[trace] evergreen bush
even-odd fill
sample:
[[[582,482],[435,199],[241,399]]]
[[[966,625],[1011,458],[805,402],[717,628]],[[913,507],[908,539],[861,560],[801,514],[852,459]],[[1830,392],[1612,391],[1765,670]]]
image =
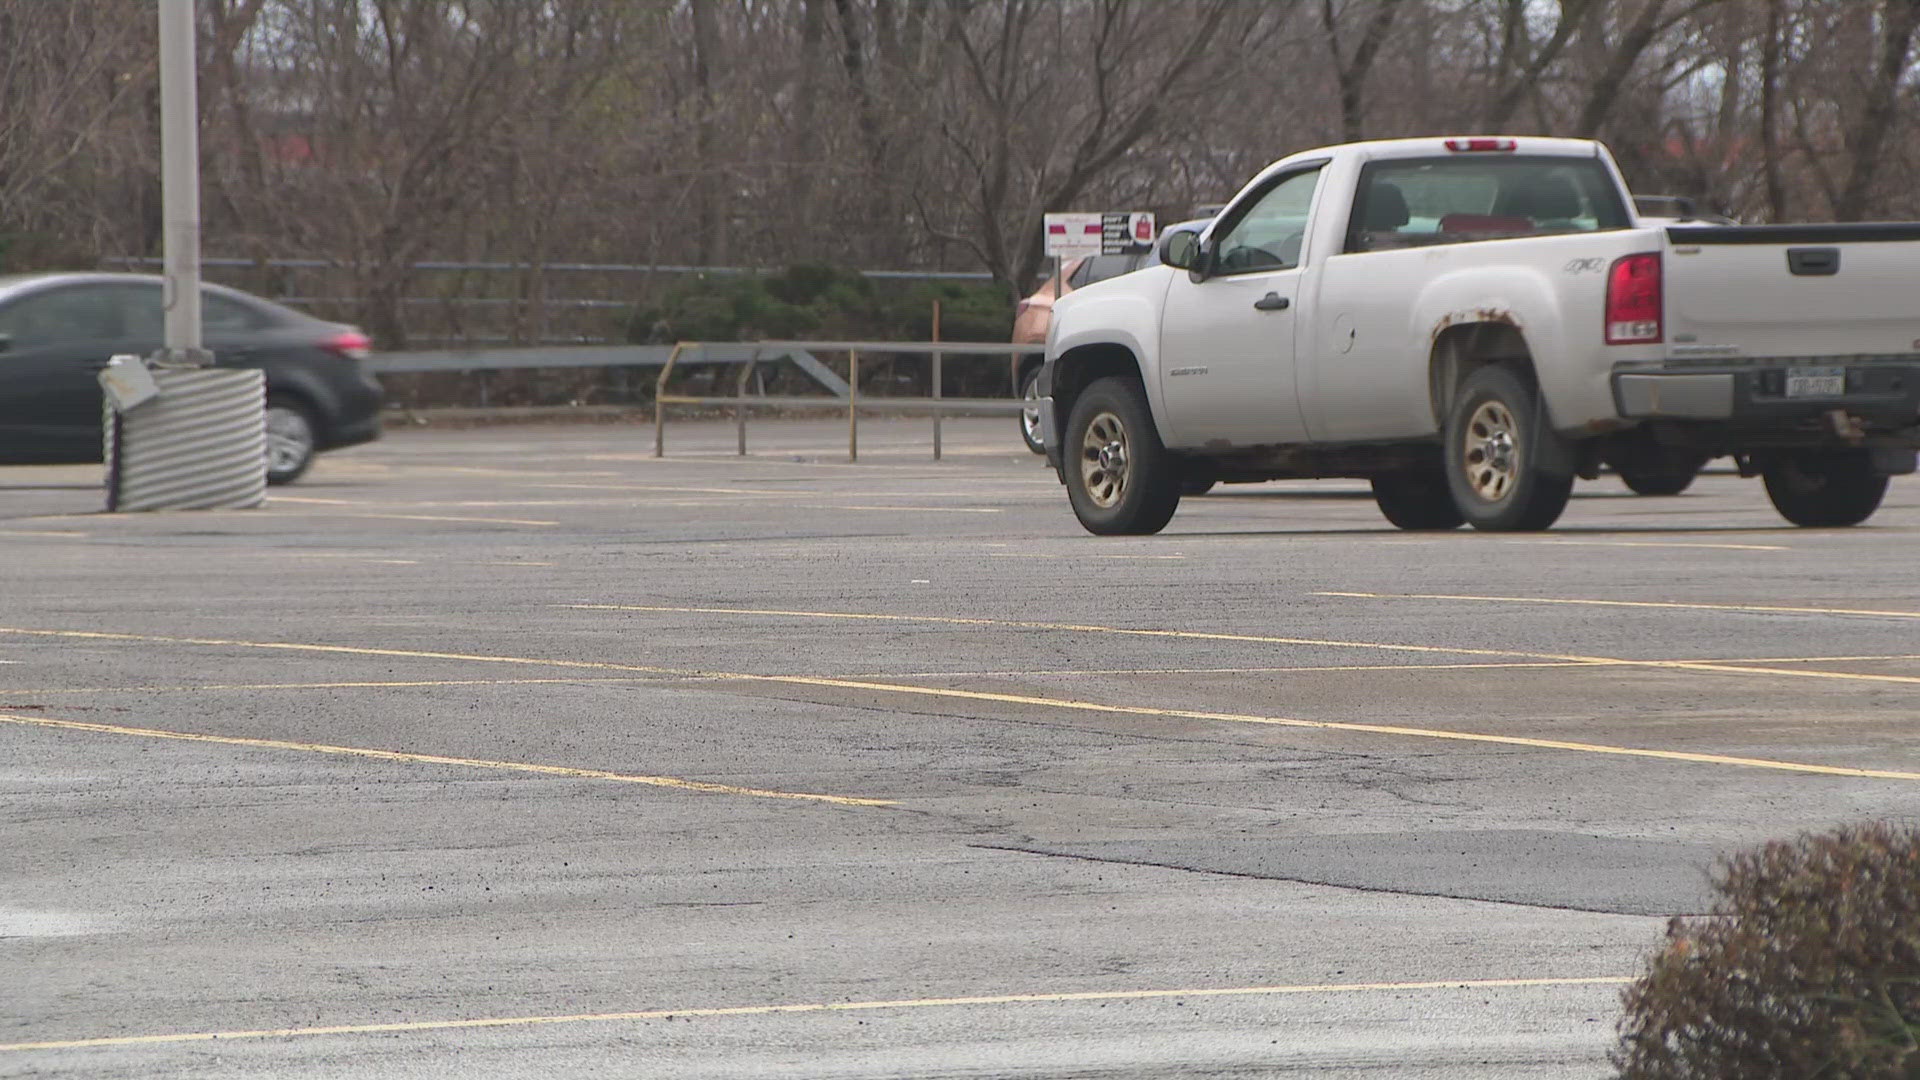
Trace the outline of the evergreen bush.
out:
[[[1671,921],[1665,946],[1651,958],[1645,975],[1623,993],[1625,1012],[1613,1061],[1622,1080],[1920,1080],[1920,829],[1874,822],[1767,844],[1722,860],[1713,877],[1716,902],[1708,917]]]

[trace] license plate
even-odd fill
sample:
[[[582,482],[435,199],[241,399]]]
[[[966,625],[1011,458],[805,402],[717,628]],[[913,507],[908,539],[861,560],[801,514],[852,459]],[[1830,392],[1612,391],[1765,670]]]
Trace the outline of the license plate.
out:
[[[1843,368],[1821,367],[1817,368],[1789,368],[1785,379],[1784,396],[1789,398],[1839,397],[1845,394],[1845,372]]]

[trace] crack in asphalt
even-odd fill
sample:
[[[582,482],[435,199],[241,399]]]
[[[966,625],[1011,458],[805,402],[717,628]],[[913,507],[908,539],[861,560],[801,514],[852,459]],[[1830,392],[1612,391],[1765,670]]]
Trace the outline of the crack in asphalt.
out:
[[[1651,920],[1665,920],[1674,917],[1699,917],[1709,913],[1701,911],[1675,912],[1652,915],[1595,905],[1560,904],[1493,898],[1443,891],[1410,889],[1350,884],[1302,877],[1197,867],[1153,860],[1094,855],[1019,846],[973,843],[968,847],[1111,865],[1139,866],[1236,879],[1281,882],[1384,895],[1445,899],[1533,909],[1587,913]]]

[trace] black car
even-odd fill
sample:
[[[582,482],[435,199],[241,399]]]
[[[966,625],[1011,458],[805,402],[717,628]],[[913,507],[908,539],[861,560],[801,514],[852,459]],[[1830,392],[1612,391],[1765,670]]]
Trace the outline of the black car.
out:
[[[82,463],[102,460],[102,393],[96,373],[112,354],[152,355],[164,344],[163,281],[157,276],[98,272],[0,276],[0,463]],[[265,372],[268,481],[286,484],[304,473],[315,452],[371,441],[380,435],[381,387],[360,366],[370,342],[352,326],[322,321],[237,290],[205,284],[202,294],[203,341],[219,366],[260,368]]]

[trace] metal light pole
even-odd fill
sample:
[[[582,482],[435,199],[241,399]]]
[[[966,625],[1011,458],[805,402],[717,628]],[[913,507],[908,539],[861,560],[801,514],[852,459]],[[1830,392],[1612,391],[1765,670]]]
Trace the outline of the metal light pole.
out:
[[[213,366],[213,355],[203,347],[200,263],[196,21],[196,0],[156,0],[159,21],[164,249],[164,345],[154,357],[115,356],[101,378],[107,397],[104,430],[108,511],[252,508],[265,502],[264,373],[258,369]]]
[[[200,231],[197,120],[197,72],[195,0],[158,0],[161,100],[165,302],[165,347],[160,361],[174,365],[204,365],[212,359],[203,351],[200,291]]]

